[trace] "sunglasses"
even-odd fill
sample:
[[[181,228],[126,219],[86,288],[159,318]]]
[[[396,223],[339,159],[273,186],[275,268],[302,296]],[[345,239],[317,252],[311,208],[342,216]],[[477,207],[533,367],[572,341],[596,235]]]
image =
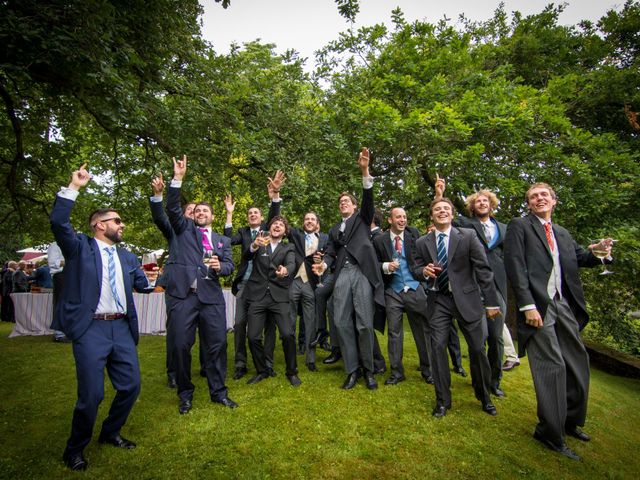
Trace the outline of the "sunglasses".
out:
[[[93,226],[94,228],[97,223],[104,223],[109,221],[113,221],[116,225],[120,225],[124,223],[120,217],[110,217],[112,218],[102,219],[104,220],[99,220],[95,223],[94,224]]]

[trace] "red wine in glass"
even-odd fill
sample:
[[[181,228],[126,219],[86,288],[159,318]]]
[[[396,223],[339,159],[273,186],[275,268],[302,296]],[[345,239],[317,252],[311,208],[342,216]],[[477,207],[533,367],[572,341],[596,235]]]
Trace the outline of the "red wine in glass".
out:
[[[439,290],[437,285],[437,276],[442,272],[443,268],[439,263],[435,262],[432,265],[432,269],[433,269],[436,276],[434,279],[433,277],[432,285],[429,289],[433,291],[437,291]]]

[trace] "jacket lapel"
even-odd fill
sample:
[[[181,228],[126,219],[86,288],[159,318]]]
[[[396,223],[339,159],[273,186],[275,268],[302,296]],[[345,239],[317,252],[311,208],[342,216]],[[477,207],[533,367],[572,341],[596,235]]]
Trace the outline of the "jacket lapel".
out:
[[[533,214],[529,214],[528,217],[532,227],[536,235],[542,243],[548,254],[551,258],[552,254],[546,238],[546,234],[543,225],[537,217]]]
[[[91,238],[90,243],[91,241],[91,246],[93,251],[94,257],[95,266],[97,275],[97,281],[98,291],[100,291],[102,283],[102,277],[103,271],[102,262],[102,258],[99,246],[94,238]]]
[[[384,244],[387,255],[387,258],[392,259],[393,259],[393,250],[390,231],[386,231],[388,232],[383,233],[384,240],[383,244]]]
[[[427,249],[431,257],[432,263],[437,261],[437,256],[436,237],[435,232],[430,232],[427,236],[427,242],[426,240]]]
[[[453,257],[457,248],[460,238],[459,238],[461,234],[457,228],[452,227],[450,232],[450,236],[447,254],[448,263],[450,264]]]

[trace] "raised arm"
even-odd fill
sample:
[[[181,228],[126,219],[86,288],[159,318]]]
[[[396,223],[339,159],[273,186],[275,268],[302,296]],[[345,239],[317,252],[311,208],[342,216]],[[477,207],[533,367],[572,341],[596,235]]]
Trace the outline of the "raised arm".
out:
[[[177,160],[173,157],[174,171],[173,180],[168,190],[166,207],[169,220],[174,232],[178,234],[185,230],[188,224],[188,220],[184,218],[180,203],[181,183],[186,173],[187,167],[187,158],[184,154],[181,160]]]
[[[151,186],[152,184],[153,195],[150,199],[150,209],[153,222],[158,228],[166,239],[170,241],[173,236],[173,229],[166,213],[163,208],[162,199],[165,186],[162,175],[161,174],[152,180]]]
[[[366,225],[370,225],[372,223],[375,213],[375,209],[373,195],[373,185],[372,178],[369,173],[369,161],[370,157],[368,148],[363,147],[358,158],[358,165],[361,171],[363,182],[363,190],[360,210],[359,214]]]

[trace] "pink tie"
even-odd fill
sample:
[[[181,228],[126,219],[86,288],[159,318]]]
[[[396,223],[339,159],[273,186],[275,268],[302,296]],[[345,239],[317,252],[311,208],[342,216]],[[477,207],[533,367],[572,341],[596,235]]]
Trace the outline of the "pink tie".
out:
[[[213,249],[209,241],[207,234],[207,229],[205,228],[199,228],[202,233],[202,244],[205,251],[209,251]]]

